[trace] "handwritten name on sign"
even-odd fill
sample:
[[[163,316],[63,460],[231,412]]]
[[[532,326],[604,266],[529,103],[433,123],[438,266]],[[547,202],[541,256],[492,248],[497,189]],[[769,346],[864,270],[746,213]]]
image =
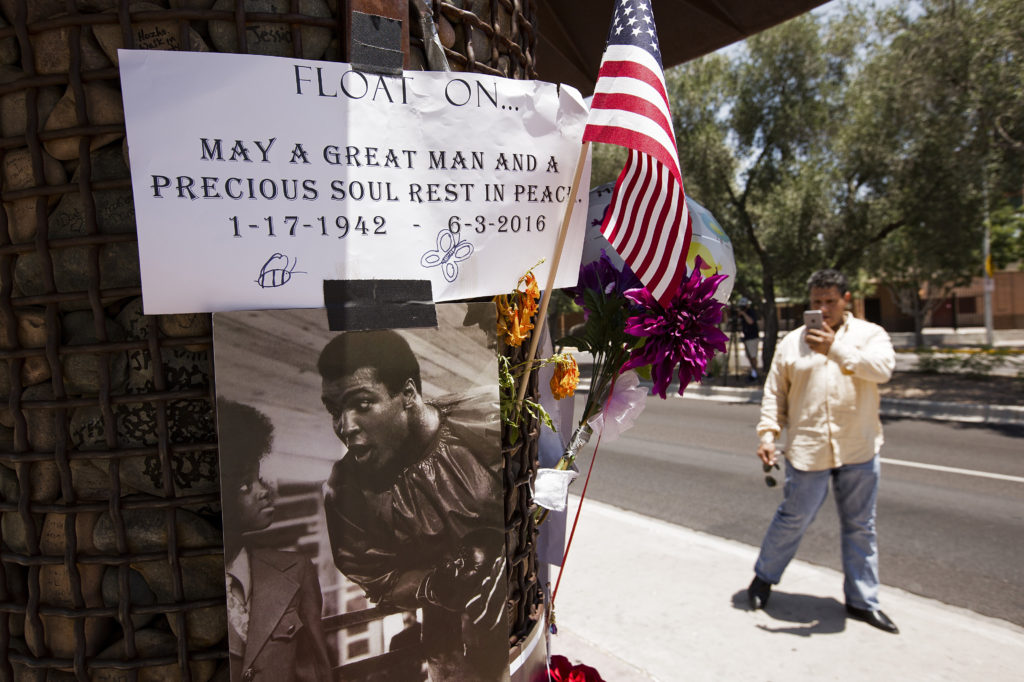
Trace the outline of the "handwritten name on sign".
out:
[[[575,286],[585,227],[589,167],[585,171],[576,197],[569,197],[587,109],[578,92],[565,86],[464,73],[407,72],[398,77],[358,72],[347,64],[248,55],[123,50],[119,52],[141,263],[144,307],[147,314],[323,306],[323,279],[431,279],[435,301],[491,295],[508,291],[528,268],[547,258],[535,272],[544,285],[561,221],[570,200],[576,204],[555,286]]]

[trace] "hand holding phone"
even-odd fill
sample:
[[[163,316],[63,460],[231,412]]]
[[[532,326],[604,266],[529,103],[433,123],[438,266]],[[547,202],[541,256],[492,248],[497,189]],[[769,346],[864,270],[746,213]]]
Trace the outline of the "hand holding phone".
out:
[[[808,330],[821,330],[824,328],[823,319],[823,315],[821,310],[806,310],[803,314],[803,318],[804,324]]]
[[[804,321],[806,329],[805,334],[805,341],[812,351],[826,355],[828,354],[835,336],[831,328],[826,328],[822,311],[818,310],[808,310],[804,312]]]

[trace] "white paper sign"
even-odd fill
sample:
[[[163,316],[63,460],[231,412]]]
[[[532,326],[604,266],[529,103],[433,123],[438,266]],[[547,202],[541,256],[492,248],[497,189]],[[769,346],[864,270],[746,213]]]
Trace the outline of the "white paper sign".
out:
[[[139,241],[145,313],[149,314],[322,306],[324,279],[430,279],[436,301],[491,295],[511,290],[527,269],[546,258],[534,272],[544,286],[578,158],[587,109],[578,92],[566,86],[465,73],[409,72],[397,77],[361,73],[342,63],[232,54],[121,50],[119,55]],[[555,286],[575,286],[585,228],[589,172],[588,159]]]

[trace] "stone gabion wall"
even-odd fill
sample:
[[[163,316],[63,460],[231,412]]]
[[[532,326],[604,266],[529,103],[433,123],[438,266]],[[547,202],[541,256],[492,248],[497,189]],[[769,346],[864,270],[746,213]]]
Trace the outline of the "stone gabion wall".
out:
[[[210,322],[208,314],[147,316],[142,313],[138,257],[116,54],[118,48],[238,52],[340,61],[347,3],[343,0],[0,0],[0,359],[0,668],[1,680],[226,679],[226,630]],[[411,1],[411,69],[429,68],[416,11],[429,10],[451,68],[519,78],[533,77],[533,0]],[[530,614],[537,600],[526,484],[533,454],[506,450],[510,549],[512,612]],[[514,622],[512,640],[526,624]]]

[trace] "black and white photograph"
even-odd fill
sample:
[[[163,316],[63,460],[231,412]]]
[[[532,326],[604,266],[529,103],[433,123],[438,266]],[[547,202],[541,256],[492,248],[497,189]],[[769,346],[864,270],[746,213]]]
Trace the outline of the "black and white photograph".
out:
[[[231,679],[240,681],[333,680],[507,680],[509,676],[504,512],[496,356],[488,332],[494,313],[492,303],[437,305],[438,328],[331,332],[324,309],[216,313],[214,331]]]

